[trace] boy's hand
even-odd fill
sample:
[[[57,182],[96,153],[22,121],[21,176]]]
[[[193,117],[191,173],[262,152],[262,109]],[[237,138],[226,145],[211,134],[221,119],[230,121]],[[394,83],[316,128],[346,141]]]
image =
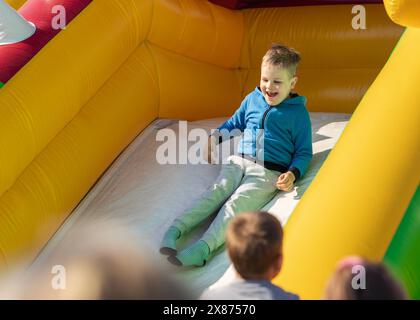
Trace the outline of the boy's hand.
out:
[[[293,189],[295,180],[296,180],[295,176],[292,171],[287,171],[287,172],[280,175],[277,181],[277,185],[276,183],[277,188],[283,191],[289,192],[290,191]]]
[[[203,154],[204,159],[207,163],[212,164],[216,162],[215,160],[216,158],[216,141],[214,136],[210,136],[208,139],[208,141],[204,149],[204,156]]]

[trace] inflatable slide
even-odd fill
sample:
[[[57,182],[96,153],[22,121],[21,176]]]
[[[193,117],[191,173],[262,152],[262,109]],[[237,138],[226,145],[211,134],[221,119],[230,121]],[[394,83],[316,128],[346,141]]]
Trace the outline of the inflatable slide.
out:
[[[194,0],[95,0],[86,2],[72,14],[66,29],[50,34],[39,48],[24,54],[24,59],[10,55],[14,45],[0,46],[0,58],[8,51],[7,59],[0,60],[0,80],[5,84],[0,90],[0,268],[5,274],[19,264],[31,265],[59,248],[60,239],[86,221],[119,219],[138,235],[139,243],[157,243],[169,223],[212,184],[220,167],[208,165],[160,165],[156,162],[157,132],[171,127],[180,137],[189,133],[181,128],[185,121],[189,128],[215,128],[238,107],[243,97],[259,83],[260,61],[267,48],[276,41],[297,48],[303,57],[296,90],[307,97],[313,128],[314,159],[307,174],[290,193],[281,193],[265,208],[280,218],[285,227],[285,264],[280,276],[273,281],[307,299],[320,299],[326,282],[340,257],[356,254],[375,260],[384,260],[406,286],[412,298],[420,298],[420,263],[418,258],[420,225],[418,203],[420,132],[420,92],[417,88],[420,72],[420,6],[417,1],[340,1],[261,1],[259,8],[252,1]],[[229,279],[229,262],[222,248],[207,266],[179,274],[199,291]],[[14,65],[15,73],[2,81],[2,75]],[[21,9],[30,7],[39,0],[28,0]],[[18,9],[24,1],[7,0]],[[43,30],[41,22],[33,21],[38,30]],[[27,49],[30,38],[19,44]]]

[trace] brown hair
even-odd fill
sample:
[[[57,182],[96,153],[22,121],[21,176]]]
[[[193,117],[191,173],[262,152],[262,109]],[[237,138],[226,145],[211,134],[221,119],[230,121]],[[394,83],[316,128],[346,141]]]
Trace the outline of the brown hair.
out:
[[[281,254],[283,233],[281,225],[278,219],[272,215],[266,212],[246,212],[235,217],[230,223],[227,230],[226,246],[231,260],[237,272],[245,279],[250,279],[258,277],[265,274]]]
[[[325,294],[325,299],[332,300],[403,300],[408,298],[403,288],[393,277],[386,267],[381,263],[375,263],[360,259],[360,263],[352,265],[348,264],[343,266],[339,266],[329,280],[326,287]],[[358,272],[355,273],[353,267],[358,266],[357,271],[360,271],[360,267],[364,269],[365,281],[365,288],[354,288],[352,283]]]
[[[283,67],[289,71],[291,77],[295,76],[296,74],[297,67],[301,59],[299,52],[292,48],[279,44],[273,44],[269,50],[267,51],[262,60],[262,64],[267,63],[274,65]]]

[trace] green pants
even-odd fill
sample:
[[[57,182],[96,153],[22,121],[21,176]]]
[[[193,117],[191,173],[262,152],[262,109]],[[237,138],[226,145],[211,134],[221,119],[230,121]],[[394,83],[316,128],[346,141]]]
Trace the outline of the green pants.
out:
[[[208,229],[200,239],[205,241],[210,246],[210,251],[214,251],[225,242],[225,231],[230,219],[241,212],[261,210],[275,195],[277,191],[276,184],[280,172],[273,171],[266,169],[262,166],[246,159],[236,156],[230,156],[228,159],[228,164],[223,165],[220,173],[214,185],[208,189],[200,199],[187,211],[181,216],[174,220],[173,225],[180,230],[182,235],[193,229],[211,215],[218,211],[217,215]]]

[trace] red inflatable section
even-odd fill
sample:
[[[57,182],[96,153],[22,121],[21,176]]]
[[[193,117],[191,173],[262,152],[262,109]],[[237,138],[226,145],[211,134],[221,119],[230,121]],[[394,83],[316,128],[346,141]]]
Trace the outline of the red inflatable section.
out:
[[[346,4],[362,4],[379,3],[383,3],[383,0],[208,0],[211,2],[218,5],[223,6],[230,9],[240,9],[262,7],[270,7],[293,6],[318,5],[323,5]]]
[[[65,12],[67,26],[92,0],[28,0],[18,11],[21,15],[29,21],[35,24],[37,29],[34,35],[26,40],[19,43],[2,46],[0,46],[0,82],[6,83],[11,78],[29,61],[55,36],[61,31],[61,29],[55,30],[52,25],[53,18],[60,12]],[[59,6],[64,7],[65,11],[52,10],[61,7],[54,7]]]

